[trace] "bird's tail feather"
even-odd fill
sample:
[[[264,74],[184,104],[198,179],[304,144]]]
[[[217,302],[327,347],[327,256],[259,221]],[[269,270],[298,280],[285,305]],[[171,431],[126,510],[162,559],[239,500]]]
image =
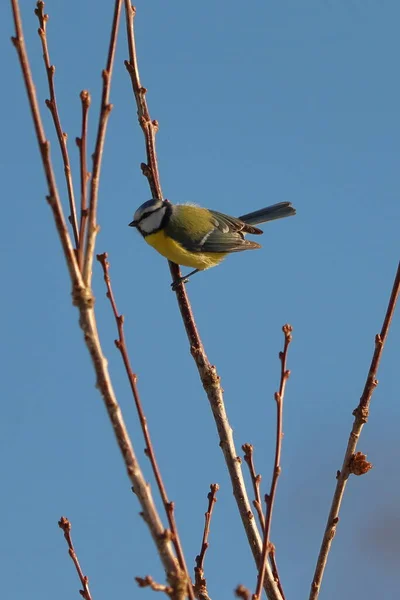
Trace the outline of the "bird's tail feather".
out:
[[[281,202],[264,208],[257,211],[246,214],[237,218],[249,225],[254,225],[286,217],[295,215],[296,211],[293,207],[290,202]]]

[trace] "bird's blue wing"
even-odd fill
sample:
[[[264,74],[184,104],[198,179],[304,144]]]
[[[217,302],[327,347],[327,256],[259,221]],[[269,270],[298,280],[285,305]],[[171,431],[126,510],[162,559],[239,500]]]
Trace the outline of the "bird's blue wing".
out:
[[[213,210],[209,210],[215,222],[216,227],[224,233],[233,232],[239,232],[253,234],[262,234],[263,231],[248,224],[243,221],[239,218],[233,217]]]
[[[244,233],[249,232],[243,222],[235,218],[216,211],[210,210],[211,218],[214,228],[203,238],[201,246],[201,251],[206,252],[237,252],[252,249],[260,248],[260,244],[244,239]],[[255,230],[254,233],[261,233],[261,231],[254,228],[249,228]]]
[[[243,233],[262,233],[261,230],[246,225],[240,220],[218,212],[188,205],[174,205],[172,217],[165,227],[166,234],[180,244],[187,250],[191,252],[214,252],[218,253],[237,252],[261,247],[260,245],[245,239]]]
[[[229,231],[224,232],[217,228],[215,228],[204,237],[198,250],[202,252],[219,252],[223,253],[228,252],[238,252],[250,249],[260,248],[261,246],[254,242],[245,239],[239,232]]]

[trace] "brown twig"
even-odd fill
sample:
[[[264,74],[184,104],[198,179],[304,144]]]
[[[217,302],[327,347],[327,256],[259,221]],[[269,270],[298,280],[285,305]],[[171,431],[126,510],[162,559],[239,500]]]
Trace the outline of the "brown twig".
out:
[[[114,11],[106,67],[102,72],[103,85],[98,128],[94,152],[92,158],[92,173],[90,185],[90,189],[89,206],[85,255],[83,270],[83,275],[86,285],[90,285],[92,276],[92,271],[96,239],[99,228],[97,221],[97,209],[99,184],[106,131],[109,117],[113,106],[109,102],[111,83],[118,31],[122,4],[122,0],[115,0]]]
[[[146,147],[147,160],[147,164],[142,163],[142,168],[143,174],[147,177],[153,197],[159,199],[163,198],[160,182],[155,143],[155,137],[158,130],[158,121],[152,121],[150,115],[145,97],[147,90],[141,85],[136,55],[134,32],[133,22],[136,11],[135,7],[130,4],[129,0],[125,0],[125,6],[128,46],[129,48],[129,61],[125,61],[125,65],[130,75],[133,89],[138,109],[138,119],[144,135]]]
[[[64,166],[64,172],[67,186],[70,212],[69,221],[72,227],[76,247],[78,250],[80,241],[79,236],[76,209],[76,205],[69,156],[67,145],[67,134],[63,131],[57,106],[54,77],[55,71],[55,66],[51,64],[48,46],[47,35],[47,24],[49,17],[44,11],[45,2],[38,0],[35,12],[39,22],[39,26],[38,33],[41,40],[44,61],[47,75],[50,98],[46,100],[46,105],[49,109],[51,113],[56,131],[63,160]]]
[[[82,110],[82,116],[81,137],[76,137],[76,143],[79,149],[80,163],[80,188],[81,192],[80,209],[80,220],[79,237],[80,243],[78,251],[78,260],[81,271],[83,270],[84,251],[85,245],[86,227],[88,215],[87,202],[87,184],[91,174],[87,170],[87,141],[88,115],[91,99],[90,93],[86,90],[82,90],[80,95]]]
[[[185,287],[183,283],[176,287],[176,292],[178,304],[189,341],[191,352],[194,359],[204,388],[210,403],[220,439],[220,443],[231,479],[234,496],[237,503],[242,521],[256,564],[260,565],[262,542],[251,508],[241,468],[241,460],[236,451],[231,427],[225,409],[221,384],[215,366],[210,364],[199,335]],[[146,90],[141,86],[137,62],[133,24],[135,12],[129,1],[125,0],[125,6],[129,52],[129,60],[125,64],[130,76],[137,106],[139,122],[145,137],[147,158],[147,164],[142,164],[143,173],[147,177],[153,197],[161,199],[162,195],[155,150],[155,136],[158,126],[157,122],[151,120],[145,96]],[[268,564],[265,582],[265,589],[270,600],[283,600]],[[174,281],[180,277],[180,268],[173,263],[169,262],[169,267]]]
[[[244,459],[248,466],[255,496],[253,503],[259,518],[261,529],[263,532],[265,529],[265,519],[262,507],[260,491],[261,475],[256,473],[254,462],[254,450],[252,444],[243,444],[242,448],[244,452]],[[270,542],[270,550],[268,555],[271,565],[272,572],[274,579],[278,586],[283,600],[285,598],[279,575],[277,564],[276,562],[275,549],[274,545]]]
[[[186,593],[186,586],[182,589],[180,572],[169,537],[166,533],[152,498],[151,492],[138,463],[110,378],[107,362],[102,350],[97,330],[92,290],[84,284],[66,224],[59,196],[49,150],[49,144],[45,135],[25,45],[18,0],[10,0],[15,26],[15,35],[12,40],[17,52],[22,72],[29,104],[47,183],[48,193],[47,199],[50,205],[66,261],[72,284],[73,302],[80,312],[79,323],[84,335],[84,339],[92,361],[96,375],[96,385],[102,396],[129,478],[141,505],[143,518],[148,526],[166,572],[169,583],[173,590],[172,600],[184,600]],[[119,3],[123,0],[115,0]]]
[[[150,587],[154,591],[163,592],[171,597],[173,595],[174,591],[172,587],[161,584],[156,583],[151,576],[145,576],[144,578],[138,577],[134,577],[140,588]]]
[[[275,449],[275,456],[270,491],[265,497],[266,505],[266,511],[262,554],[259,568],[256,591],[253,596],[253,600],[260,600],[264,582],[265,571],[265,567],[270,551],[270,534],[272,519],[273,508],[275,499],[278,480],[281,470],[280,462],[282,445],[283,429],[283,405],[286,383],[290,375],[290,371],[286,368],[288,348],[292,340],[292,327],[286,323],[282,329],[284,336],[284,350],[278,354],[281,364],[281,370],[279,392],[275,393],[274,397],[276,404],[277,411]]]
[[[208,539],[210,529],[210,525],[214,506],[217,500],[216,494],[219,489],[219,484],[210,484],[210,491],[207,496],[208,500],[208,508],[205,514],[205,521],[202,542],[200,554],[196,556],[195,564],[196,562],[195,570],[195,582],[194,589],[196,600],[210,600],[207,588],[207,582],[204,573],[204,561],[206,552],[209,546]]]
[[[126,371],[133,396],[146,445],[145,453],[149,458],[161,497],[164,505],[172,535],[172,541],[174,545],[180,567],[185,574],[188,582],[189,597],[194,599],[193,591],[178,532],[174,514],[174,503],[169,500],[166,490],[156,458],[155,453],[139,393],[137,385],[137,377],[133,371],[130,362],[124,331],[124,316],[119,314],[115,298],[113,292],[109,272],[109,263],[107,259],[107,253],[97,255],[97,259],[102,266],[104,278],[107,290],[107,297],[110,302],[117,326],[119,339],[115,340],[115,344],[121,355]]]
[[[251,479],[253,487],[254,495],[253,505],[256,510],[260,523],[261,529],[263,532],[265,528],[265,522],[261,499],[260,487],[262,476],[256,473],[253,456],[254,454],[254,450],[252,445],[248,443],[242,445],[242,449],[244,452],[244,460],[248,466]]]
[[[15,36],[11,38],[18,55],[27,94],[35,131],[38,143],[48,188],[48,193],[47,200],[52,210],[56,226],[67,262],[70,275],[77,290],[84,290],[83,282],[78,269],[74,251],[69,235],[63,212],[60,198],[55,178],[50,156],[50,144],[46,138],[42,122],[37,98],[35,88],[32,77],[24,40],[18,0],[11,0],[15,29]]]
[[[71,523],[66,517],[62,517],[58,522],[59,527],[63,530],[64,537],[68,545],[69,554],[74,564],[80,580],[83,589],[79,591],[80,595],[86,600],[92,600],[89,588],[89,581],[88,577],[84,575],[82,570],[75,550],[72,542],[71,535]]]
[[[144,136],[146,148],[147,163],[142,163],[141,167],[143,174],[147,178],[153,198],[163,199],[163,197],[159,174],[155,140],[159,125],[156,120],[152,120],[149,111],[146,98],[147,89],[142,86],[141,84],[137,60],[134,27],[134,19],[136,10],[129,0],[124,0],[125,4],[126,25],[129,54],[129,61],[125,61],[126,68],[130,76],[137,107],[138,120]],[[179,266],[169,261],[169,265],[173,281],[178,280],[181,276],[180,270]],[[178,288],[183,288],[183,283]]]
[[[281,594],[283,600],[285,600],[285,597],[279,574],[278,568],[276,560],[276,556],[275,547],[273,543],[270,543],[269,552],[268,558],[269,558],[271,566],[273,577],[277,584]]]
[[[353,412],[354,420],[345,453],[341,471],[337,472],[337,482],[322,542],[312,583],[309,599],[316,600],[319,595],[322,580],[332,542],[336,532],[340,508],[349,475],[354,471],[354,460],[361,460],[356,454],[356,447],[364,425],[368,420],[370,404],[373,392],[378,384],[376,377],[384,346],[386,341],[400,291],[400,261],[399,263],[381,331],[375,338],[375,348],[361,398],[357,407]],[[371,464],[367,463],[364,468],[357,475],[369,470]]]

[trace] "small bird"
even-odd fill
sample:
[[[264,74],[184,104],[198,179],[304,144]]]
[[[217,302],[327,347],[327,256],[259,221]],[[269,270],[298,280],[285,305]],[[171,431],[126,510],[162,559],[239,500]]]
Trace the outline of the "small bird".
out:
[[[262,235],[263,231],[253,226],[261,223],[295,215],[296,211],[289,202],[281,202],[254,212],[243,215],[237,218],[191,204],[172,204],[167,200],[151,199],[142,204],[135,212],[133,220],[129,225],[138,229],[147,243],[169,260],[177,264],[194,268],[190,273],[173,282],[172,286],[174,290],[180,282],[186,282],[189,277],[198,272],[217,265],[230,253],[261,248],[258,243],[245,239],[246,234]]]

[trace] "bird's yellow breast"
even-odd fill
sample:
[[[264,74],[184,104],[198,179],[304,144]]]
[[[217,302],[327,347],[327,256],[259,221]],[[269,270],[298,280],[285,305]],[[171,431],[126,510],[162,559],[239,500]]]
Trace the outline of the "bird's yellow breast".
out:
[[[169,260],[177,264],[202,270],[218,265],[225,257],[227,253],[195,252],[190,252],[184,248],[177,242],[170,237],[166,236],[163,229],[157,232],[146,236],[145,241],[165,257]]]

